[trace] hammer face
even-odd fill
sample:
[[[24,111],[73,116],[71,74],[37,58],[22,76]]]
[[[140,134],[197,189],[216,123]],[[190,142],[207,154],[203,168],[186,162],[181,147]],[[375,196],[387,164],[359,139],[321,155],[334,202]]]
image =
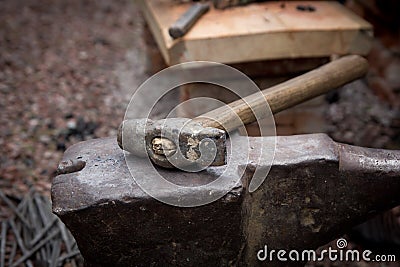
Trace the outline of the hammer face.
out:
[[[204,127],[200,124],[185,118],[170,118],[158,121],[146,120],[134,120],[124,121],[120,127],[118,140],[121,148],[138,156],[144,156],[148,155],[153,162],[160,166],[168,168],[179,168],[188,171],[199,171],[209,166],[220,166],[226,164],[226,132],[216,128]],[[167,148],[165,144],[171,144]],[[163,151],[168,153],[162,153]]]
[[[189,171],[198,171],[209,166],[218,166],[226,164],[226,147],[225,149],[226,136],[225,132],[219,129],[214,128],[204,127],[197,123],[193,122],[189,119],[183,118],[170,118],[149,123],[146,130],[146,150],[151,160],[156,164],[160,166],[170,168],[175,167]],[[152,143],[156,138],[165,139],[172,141],[177,149],[175,153],[169,155],[167,154],[161,155],[154,151]]]

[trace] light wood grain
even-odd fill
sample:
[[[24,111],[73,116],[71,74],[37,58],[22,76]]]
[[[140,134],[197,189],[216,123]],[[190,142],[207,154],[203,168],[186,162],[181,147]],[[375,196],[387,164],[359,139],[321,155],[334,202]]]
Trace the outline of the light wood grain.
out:
[[[233,102],[228,105],[215,109],[194,119],[202,124],[206,127],[214,127],[230,131],[237,128],[243,124],[251,123],[256,121],[255,113],[259,119],[268,116],[266,101],[268,102],[270,110],[274,114],[308,100],[332,90],[361,77],[365,75],[368,69],[368,61],[362,57],[355,55],[350,55],[338,59],[309,72],[285,82]]]
[[[355,54],[366,55],[370,49],[373,34],[371,25],[335,1],[293,1],[285,2],[285,8],[281,7],[282,2],[274,2],[270,1],[222,10],[212,9],[200,19],[184,37],[174,40],[168,35],[168,27],[185,12],[190,3],[179,4],[175,1],[165,0],[139,0],[142,10],[166,62],[170,65],[182,62],[197,60],[207,60],[228,63],[244,62],[271,59],[306,57],[321,57],[333,54],[343,55],[348,54]],[[316,8],[316,12],[302,12],[295,9],[298,4],[311,5]]]

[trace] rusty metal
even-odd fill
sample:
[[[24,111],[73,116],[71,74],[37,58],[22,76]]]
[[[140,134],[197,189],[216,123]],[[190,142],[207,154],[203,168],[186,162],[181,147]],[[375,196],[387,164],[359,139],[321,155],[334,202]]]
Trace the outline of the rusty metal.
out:
[[[255,168],[268,168],[262,163],[254,163],[259,151],[256,138],[238,137],[240,142],[250,142],[252,150],[250,159],[246,160],[232,154],[230,159],[239,170],[246,170],[240,183],[224,197],[210,204],[193,208],[182,208],[166,205],[152,198],[140,189],[131,177],[122,152],[112,138],[90,140],[71,147],[65,153],[63,161],[80,157],[86,162],[86,166],[79,172],[64,174],[55,177],[52,188],[53,210],[63,221],[75,236],[81,251],[89,266],[169,266],[173,265],[186,266],[255,266],[267,264],[257,260],[257,252],[266,245],[271,249],[314,249],[340,236],[359,223],[380,212],[400,204],[400,151],[393,151],[358,147],[337,143],[324,134],[314,134],[283,137],[278,137],[274,163],[268,176],[259,189],[250,194],[247,189]],[[171,182],[187,186],[184,198],[192,198],[194,190],[202,190],[195,186],[214,181],[226,166],[207,168],[204,172],[190,173],[159,168],[159,173]],[[137,170],[141,169],[144,163],[141,159],[137,159]],[[172,197],[176,192],[167,192]]]
[[[184,36],[190,29],[200,18],[203,15],[207,12],[208,12],[210,7],[208,3],[195,3],[176,21],[174,23],[169,29],[168,31],[170,36],[175,39]]]
[[[199,165],[199,167],[216,166],[224,165],[226,162],[226,144],[225,146],[226,136],[225,131],[216,128],[208,127],[204,127],[199,123],[183,118],[170,118],[162,120],[154,121],[148,119],[126,120],[121,125],[117,136],[118,145],[128,151],[134,152],[137,155],[148,156],[153,162],[159,166],[170,168],[176,166],[182,166]],[[161,147],[168,150],[167,154],[163,153]],[[212,160],[212,163],[206,160],[202,160],[203,158]],[[212,145],[216,149],[209,148],[207,147]],[[123,138],[123,133],[130,133],[131,135],[125,134]],[[178,148],[180,153],[175,153]],[[203,154],[199,151],[203,148]]]
[[[81,160],[73,159],[69,159],[71,160],[63,161],[59,164],[56,172],[58,173],[56,174],[63,174],[76,172],[82,170],[85,166],[85,162]]]

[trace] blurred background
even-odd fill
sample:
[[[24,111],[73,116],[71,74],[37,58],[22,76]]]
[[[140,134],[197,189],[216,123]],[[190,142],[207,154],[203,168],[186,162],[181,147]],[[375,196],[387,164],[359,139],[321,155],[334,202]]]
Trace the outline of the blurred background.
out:
[[[55,221],[50,212],[50,187],[58,165],[66,148],[80,141],[102,137],[115,136],[132,93],[146,78],[167,66],[135,1],[122,0],[110,1],[82,1],[15,0],[0,2],[0,191],[0,218],[2,226],[1,266],[25,257],[29,266],[78,266],[83,263],[72,237],[59,221]],[[325,131],[336,141],[362,146],[379,148],[400,149],[400,28],[398,12],[400,8],[400,2],[387,0],[365,1],[340,1],[373,25],[375,37],[372,42],[372,49],[367,57],[370,63],[370,70],[367,77],[340,90],[329,94],[323,98],[325,108],[320,112]],[[349,235],[355,243],[351,246],[363,248],[373,245],[379,247],[383,242],[397,252],[400,244],[400,211],[396,209]],[[183,95],[177,92],[164,98],[155,116],[161,116],[172,107],[178,104]],[[396,263],[386,264],[349,263],[345,266],[400,266]],[[326,262],[317,265],[311,263],[307,266],[344,266]],[[15,221],[15,229],[9,224],[10,217]],[[60,238],[47,238],[53,233]],[[50,223],[59,225],[55,231]],[[43,246],[33,249],[44,240]],[[19,242],[17,232],[21,235]]]

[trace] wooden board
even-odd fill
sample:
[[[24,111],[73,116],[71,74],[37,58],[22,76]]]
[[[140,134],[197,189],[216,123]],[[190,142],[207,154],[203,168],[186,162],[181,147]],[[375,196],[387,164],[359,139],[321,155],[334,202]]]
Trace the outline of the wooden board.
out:
[[[322,1],[296,1],[282,2],[269,2],[256,3],[224,10],[217,10],[213,8],[199,20],[189,32],[182,38],[174,40],[168,35],[168,27],[185,12],[191,3],[182,3],[171,0],[139,0],[145,18],[168,65],[195,60],[206,60],[227,63],[247,62],[274,59],[308,57],[322,57],[332,55],[355,54],[366,55],[370,49],[373,35],[372,26],[367,22],[336,2]],[[305,5],[311,5],[316,8],[316,12],[307,12],[296,10],[298,4]]]

